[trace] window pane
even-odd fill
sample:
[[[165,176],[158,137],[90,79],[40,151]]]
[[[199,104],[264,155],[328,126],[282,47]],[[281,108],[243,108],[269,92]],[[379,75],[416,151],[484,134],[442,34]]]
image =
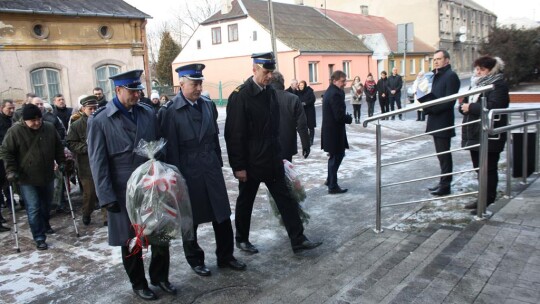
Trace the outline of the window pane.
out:
[[[40,97],[44,96],[44,92],[43,75],[44,71],[42,70],[32,71],[31,76],[32,84],[34,93],[38,96]]]

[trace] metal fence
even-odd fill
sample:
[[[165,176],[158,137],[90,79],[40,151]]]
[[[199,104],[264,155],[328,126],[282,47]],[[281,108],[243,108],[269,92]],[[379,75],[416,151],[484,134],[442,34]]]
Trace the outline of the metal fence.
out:
[[[477,219],[484,219],[487,199],[487,156],[488,134],[497,134],[524,127],[527,134],[527,126],[537,123],[537,138],[538,132],[540,108],[501,109],[487,110],[485,97],[480,99],[483,108],[481,119],[457,125],[388,142],[382,143],[382,129],[379,120],[404,113],[414,111],[449,102],[472,95],[478,94],[492,90],[494,86],[490,85],[484,87],[473,89],[467,92],[454,94],[449,96],[406,108],[373,116],[365,120],[363,124],[365,128],[371,122],[376,122],[376,215],[375,232],[382,232],[381,225],[381,212],[382,208],[425,202],[444,199],[445,200],[463,196],[478,195]],[[434,153],[402,160],[382,163],[382,147],[406,141],[438,132],[464,126],[472,123],[482,123],[480,144],[468,146],[439,153]],[[391,183],[383,184],[382,177],[382,169],[387,167],[463,150],[479,147],[480,155],[480,164],[478,168],[467,170],[412,179]],[[388,187],[427,180],[440,177],[460,174],[478,170],[478,191],[467,192],[448,196],[387,204],[382,205],[382,190]],[[493,129],[493,123],[497,114],[523,113],[525,122],[501,128]],[[527,121],[527,112],[537,111],[536,121]],[[527,147],[525,142],[523,145],[525,164]],[[511,137],[509,133],[507,149],[511,146]],[[523,179],[526,181],[527,171],[523,170],[524,175]],[[511,190],[507,182],[507,194]],[[536,170],[538,171],[538,158],[537,156]],[[512,165],[509,161],[507,168]],[[507,176],[507,181],[511,177]]]

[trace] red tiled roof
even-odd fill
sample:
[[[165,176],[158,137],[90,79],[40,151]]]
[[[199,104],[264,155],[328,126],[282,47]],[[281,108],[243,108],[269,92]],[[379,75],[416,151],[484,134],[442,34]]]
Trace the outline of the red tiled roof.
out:
[[[398,49],[397,44],[397,26],[383,17],[350,13],[330,10],[326,10],[326,15],[335,22],[355,35],[380,33],[383,34],[391,50],[396,54]],[[435,51],[435,48],[430,46],[415,36],[414,41],[414,52],[431,52]],[[325,10],[321,9],[317,9],[323,14],[325,14]]]

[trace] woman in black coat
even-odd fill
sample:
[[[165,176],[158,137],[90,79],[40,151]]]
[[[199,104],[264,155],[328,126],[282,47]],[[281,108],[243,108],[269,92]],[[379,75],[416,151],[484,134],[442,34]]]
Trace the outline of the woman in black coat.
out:
[[[307,122],[308,131],[310,140],[310,145],[313,145],[314,137],[314,130],[316,126],[316,119],[315,104],[316,98],[313,89],[308,86],[304,80],[299,82],[297,94],[299,97],[301,102],[304,107],[304,111],[306,116]]]
[[[459,110],[464,116],[463,123],[479,119],[482,111],[481,98],[486,96],[486,108],[489,110],[499,108],[507,108],[509,105],[509,90],[503,75],[504,62],[498,57],[483,56],[474,61],[475,76],[471,82],[472,88],[494,84],[494,90],[479,94],[470,96],[460,105]],[[506,140],[506,133],[502,133],[494,136],[490,136],[488,143],[487,194],[487,199],[486,206],[494,203],[497,194],[498,174],[498,163],[500,155],[504,148]],[[463,126],[462,133],[462,147],[478,144],[480,141],[481,127],[480,123],[476,123]],[[469,149],[474,169],[479,167],[479,147]],[[494,128],[507,125],[507,115],[501,115],[500,119],[495,119]],[[477,201],[464,206],[468,209],[476,209],[477,207]],[[476,210],[471,212],[476,215]]]

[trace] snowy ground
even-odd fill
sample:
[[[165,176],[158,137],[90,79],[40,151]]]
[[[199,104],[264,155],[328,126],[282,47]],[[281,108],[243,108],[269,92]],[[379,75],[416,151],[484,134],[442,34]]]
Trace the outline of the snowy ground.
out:
[[[39,302],[43,297],[73,285],[82,280],[96,280],[112,271],[122,271],[119,249],[107,245],[107,229],[101,225],[101,217],[95,212],[91,226],[83,226],[80,220],[80,194],[75,186],[72,195],[75,206],[80,237],[76,237],[71,217],[66,215],[56,215],[50,220],[56,233],[48,237],[49,251],[37,251],[31,237],[25,212],[16,212],[19,230],[20,253],[15,252],[13,233],[0,233],[0,303],[18,303]],[[308,158],[295,157],[293,161],[301,175],[308,194],[306,209],[315,218],[323,219],[332,215],[331,204],[339,201],[363,206],[370,214],[374,214],[375,180],[375,128],[372,123],[366,128],[359,124],[351,124],[347,129],[350,148],[339,171],[340,184],[351,189],[345,196],[327,196],[323,184],[326,178],[327,156],[320,148],[320,127],[316,129],[316,139]],[[408,231],[420,230],[430,223],[462,227],[471,221],[472,217],[463,208],[463,204],[475,198],[463,197],[447,201],[441,200],[395,208],[383,208],[383,226],[387,229],[391,228]],[[261,244],[284,239],[284,230],[273,220],[267,201],[266,192],[262,186],[253,213],[253,222],[265,220],[268,225],[257,226],[252,233]],[[432,158],[411,163],[382,168],[383,184],[432,175],[438,173],[438,161]],[[383,147],[382,163],[434,153],[431,137],[423,137],[411,141]],[[383,204],[430,198],[426,188],[436,183],[432,180],[418,183],[385,188],[382,197]],[[426,122],[416,122],[416,113],[407,113],[404,121],[381,121],[384,142],[424,132]],[[477,190],[475,173],[469,172],[454,177],[453,193],[463,193]],[[236,181],[227,162],[225,145],[222,141],[222,148],[225,164],[223,170],[233,211],[238,193]],[[470,170],[471,166],[468,151],[454,152],[454,171]],[[200,225],[199,236],[212,244],[213,234],[211,225]],[[499,190],[503,191],[506,179],[504,173],[506,156],[504,152],[501,157]],[[172,243],[176,260],[181,250],[181,243],[177,240]],[[460,147],[459,135],[452,140],[452,148]],[[219,108],[221,124],[225,118],[225,108]],[[3,215],[12,223],[8,209],[2,209]],[[373,225],[374,218],[363,219],[367,225]],[[314,204],[325,199],[329,204]],[[461,120],[461,116],[456,114],[456,124]],[[118,292],[126,292],[123,284]],[[365,116],[365,105],[362,109]]]

